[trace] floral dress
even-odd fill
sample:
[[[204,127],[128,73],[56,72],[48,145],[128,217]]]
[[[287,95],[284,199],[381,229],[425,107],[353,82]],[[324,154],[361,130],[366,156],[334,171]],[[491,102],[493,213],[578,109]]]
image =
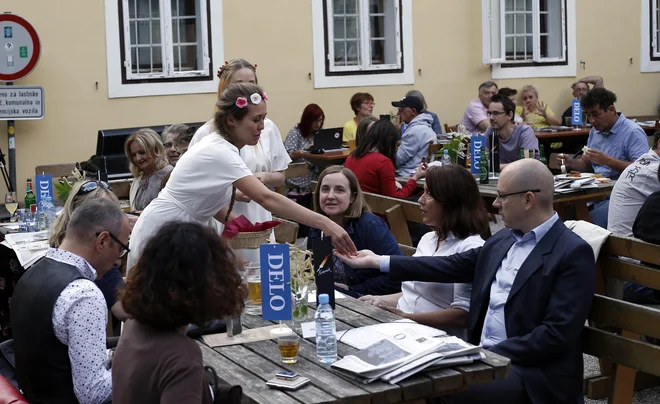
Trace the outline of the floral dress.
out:
[[[311,192],[311,182],[317,180],[320,173],[319,167],[308,162],[303,158],[298,158],[292,162],[295,163],[307,162],[309,168],[309,172],[307,176],[287,179],[286,182],[297,188],[299,193],[307,193]],[[313,135],[307,138],[303,137],[299,129],[296,124],[289,132],[285,141],[285,148],[288,153],[305,150],[311,148],[314,143]]]

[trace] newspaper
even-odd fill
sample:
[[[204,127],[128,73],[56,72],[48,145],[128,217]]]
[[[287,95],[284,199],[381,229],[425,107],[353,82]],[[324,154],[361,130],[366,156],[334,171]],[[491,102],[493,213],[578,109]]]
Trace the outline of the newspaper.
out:
[[[4,245],[14,250],[20,263],[23,268],[27,269],[45,255],[49,247],[48,240],[48,231],[24,233],[10,233],[5,235]]]
[[[448,336],[442,331],[414,323],[400,323],[381,324],[352,330],[345,332],[339,340],[352,346],[362,348],[359,352],[345,357],[331,366],[342,373],[366,384],[379,379],[394,384],[425,369],[437,368],[469,363],[480,358],[481,346],[475,346],[467,343],[456,337]],[[380,329],[383,333],[375,330]]]

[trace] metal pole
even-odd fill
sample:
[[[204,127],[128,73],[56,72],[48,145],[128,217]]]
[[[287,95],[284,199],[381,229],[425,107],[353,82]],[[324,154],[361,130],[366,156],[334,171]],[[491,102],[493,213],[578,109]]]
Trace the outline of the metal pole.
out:
[[[8,151],[10,183],[12,189],[16,192],[16,161],[15,138],[15,124],[14,120],[8,120],[7,123],[8,145]],[[13,86],[13,82],[7,82],[5,86]]]

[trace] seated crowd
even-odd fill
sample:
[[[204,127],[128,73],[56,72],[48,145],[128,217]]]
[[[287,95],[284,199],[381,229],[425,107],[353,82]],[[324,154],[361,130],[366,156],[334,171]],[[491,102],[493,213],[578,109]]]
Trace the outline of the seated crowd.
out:
[[[317,167],[302,157],[327,119],[320,105],[309,104],[283,141],[276,124],[265,117],[267,96],[257,84],[256,66],[237,58],[221,66],[215,116],[199,129],[175,123],[161,134],[142,128],[126,139],[125,151],[134,179],[130,191],[130,214],[124,214],[115,195],[106,182],[93,180],[76,183],[51,231],[49,252],[22,276],[13,294],[11,312],[16,358],[16,381],[29,402],[94,403],[159,402],[184,403],[239,402],[241,393],[219,382],[211,368],[205,368],[200,347],[186,335],[189,326],[240,314],[244,305],[241,260],[220,235],[226,222],[244,214],[253,223],[271,220],[274,213],[308,226],[307,248],[311,249],[322,235],[332,236],[335,290],[417,322],[440,329],[512,360],[508,378],[470,387],[448,399],[452,403],[542,403],[581,402],[583,369],[581,334],[595,291],[595,262],[591,246],[565,226],[553,208],[554,178],[549,168],[536,159],[521,159],[519,150],[540,150],[534,130],[563,123],[539,97],[539,90],[531,84],[521,88],[521,106],[517,106],[517,90],[486,82],[478,86],[479,97],[469,103],[461,121],[470,133],[485,133],[488,149],[497,139],[501,171],[493,204],[507,228],[491,235],[488,216],[474,176],[462,166],[427,164],[428,149],[442,133],[438,116],[428,110],[422,93],[414,90],[390,104],[397,109],[397,120],[373,118],[374,99],[369,93],[357,93],[349,100],[354,116],[343,126],[343,140],[356,144],[343,166]],[[571,86],[592,126],[584,155],[556,157],[570,170],[596,173],[617,180],[610,199],[594,204],[591,220],[616,234],[660,244],[660,134],[656,134],[650,150],[643,130],[615,109],[616,95],[603,87],[602,77],[587,77]],[[405,257],[385,218],[371,212],[364,192],[417,201],[423,222],[431,230],[422,235],[413,257]],[[624,297],[632,302],[660,304],[660,292],[627,283]],[[116,329],[124,328],[112,362],[106,351],[106,325],[109,309]],[[284,172],[291,162],[309,164],[306,177],[286,178]],[[128,273],[125,283],[119,268],[126,256]],[[268,189],[287,184],[287,197]]]

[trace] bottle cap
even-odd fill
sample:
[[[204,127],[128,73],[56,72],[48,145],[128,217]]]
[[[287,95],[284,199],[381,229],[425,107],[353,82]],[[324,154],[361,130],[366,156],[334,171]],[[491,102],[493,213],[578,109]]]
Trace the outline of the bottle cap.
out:
[[[318,296],[319,304],[328,304],[329,302],[329,298],[328,294],[321,294]]]

